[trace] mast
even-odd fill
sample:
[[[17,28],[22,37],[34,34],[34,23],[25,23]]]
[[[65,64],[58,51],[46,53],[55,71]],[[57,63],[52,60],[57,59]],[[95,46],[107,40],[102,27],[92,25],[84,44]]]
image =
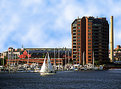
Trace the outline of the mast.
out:
[[[79,49],[79,65],[80,63],[80,47]]]
[[[94,67],[94,50],[93,52],[93,69]]]
[[[65,66],[66,64],[66,46],[65,48]]]
[[[12,65],[14,65],[14,60],[13,49],[11,53],[12,57]]]
[[[14,65],[16,65],[16,53],[15,56],[15,61]]]
[[[69,56],[69,49],[68,52],[68,65],[70,61]]]
[[[9,50],[8,52],[8,66],[9,64]]]
[[[52,66],[51,61],[49,56],[49,52],[48,54],[48,72],[54,71],[54,70]]]
[[[4,57],[3,59],[3,67],[4,65]]]
[[[56,66],[56,62],[55,55],[55,47],[54,49],[54,66]]]
[[[29,66],[29,48],[28,51],[28,63],[27,63]]]
[[[58,58],[59,64],[59,68],[60,70],[60,65],[59,54],[59,47],[58,49]]]
[[[84,65],[84,53],[86,52],[83,52],[83,67]]]
[[[10,65],[9,54],[9,49],[8,52],[8,70],[10,74]]]

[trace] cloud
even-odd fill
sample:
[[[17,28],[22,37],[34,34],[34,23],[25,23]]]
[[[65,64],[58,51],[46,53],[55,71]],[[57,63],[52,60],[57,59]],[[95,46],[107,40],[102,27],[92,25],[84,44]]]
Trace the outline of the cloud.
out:
[[[90,0],[92,1],[86,0],[59,0],[20,0],[1,0],[0,3],[0,14],[1,12],[0,16],[0,30],[2,34],[1,33],[0,44],[0,51],[6,50],[9,46],[13,46],[17,48],[21,47],[22,44],[26,47],[71,47],[71,24],[75,18],[85,16],[93,16],[106,17],[110,24],[110,16],[113,15],[114,17],[115,25],[114,23],[115,35],[115,47],[117,44],[121,44],[120,37],[121,39],[120,32],[121,6],[121,1],[115,0]]]

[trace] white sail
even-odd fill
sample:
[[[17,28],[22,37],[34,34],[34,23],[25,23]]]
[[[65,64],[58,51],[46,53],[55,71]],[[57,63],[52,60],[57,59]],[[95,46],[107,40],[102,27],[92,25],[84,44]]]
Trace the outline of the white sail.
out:
[[[40,72],[47,72],[46,60],[46,55],[42,66]]]
[[[51,63],[49,55],[49,52],[48,55],[48,72],[53,72],[54,70]]]
[[[55,70],[54,70],[50,60],[49,53],[48,56],[48,60],[46,64],[46,56],[45,58],[42,66],[40,71],[40,75],[44,76],[45,75],[52,75],[56,73]]]

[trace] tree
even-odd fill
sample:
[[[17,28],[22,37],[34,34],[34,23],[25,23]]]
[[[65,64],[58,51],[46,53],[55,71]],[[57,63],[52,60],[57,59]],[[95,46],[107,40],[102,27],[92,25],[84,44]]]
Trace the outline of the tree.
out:
[[[117,51],[121,51],[121,49],[117,49]]]

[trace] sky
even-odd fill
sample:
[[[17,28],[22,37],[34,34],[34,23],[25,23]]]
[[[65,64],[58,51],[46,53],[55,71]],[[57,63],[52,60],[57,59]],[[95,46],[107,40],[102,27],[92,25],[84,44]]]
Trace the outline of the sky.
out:
[[[105,17],[108,21],[110,25],[110,16],[114,16],[114,47],[116,47],[116,45],[121,45],[121,0],[0,0],[0,52],[2,52],[8,49],[8,47],[18,48],[22,48],[22,44],[25,48],[54,48],[67,47],[71,48],[71,23],[79,16],[80,18],[84,16]]]

